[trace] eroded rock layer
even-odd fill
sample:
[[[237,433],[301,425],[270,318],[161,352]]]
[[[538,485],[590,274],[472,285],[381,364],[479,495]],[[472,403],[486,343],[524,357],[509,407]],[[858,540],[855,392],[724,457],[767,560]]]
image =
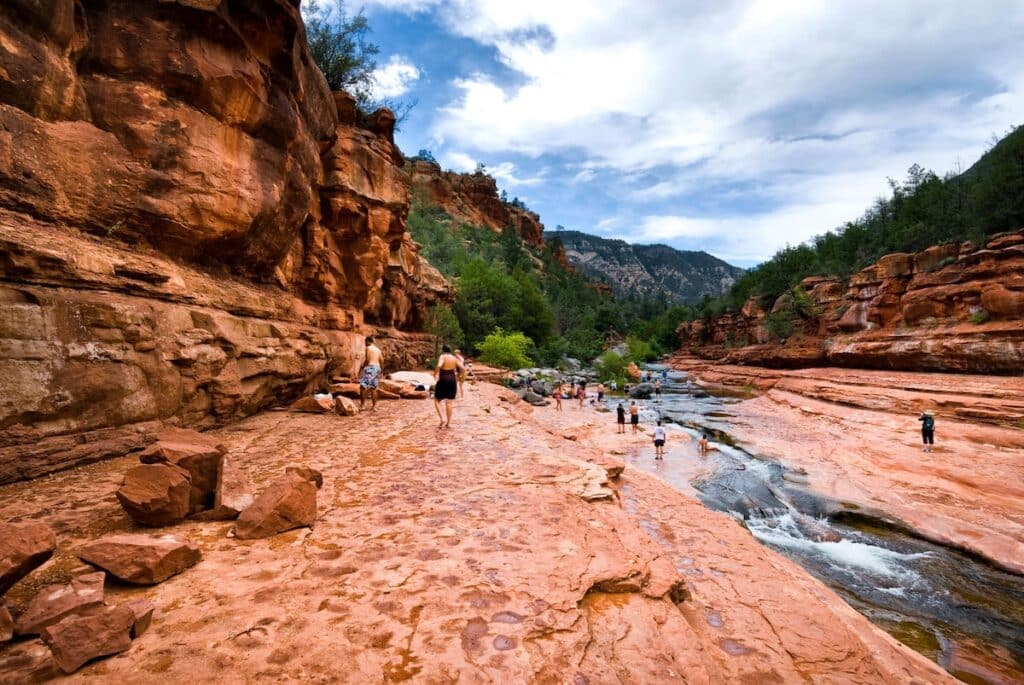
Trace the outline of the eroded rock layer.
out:
[[[499,196],[495,179],[484,173],[460,173],[442,170],[438,164],[423,159],[411,162],[411,173],[414,190],[422,195],[425,202],[440,207],[454,219],[500,231],[510,225],[527,244],[539,247],[544,245],[543,235],[544,227],[537,214],[523,207],[502,200]]]
[[[722,316],[709,322],[683,323],[678,330],[682,344],[701,357],[733,363],[776,367],[837,366],[887,369],[1019,374],[1024,368],[1024,229],[991,237],[983,248],[970,243],[939,245],[915,254],[890,254],[846,280],[818,277],[806,278],[793,293],[784,293],[767,312],[753,297],[738,313]]]
[[[143,446],[164,423],[204,427],[225,422],[295,398],[336,374],[356,371],[364,334],[379,329],[392,365],[407,364],[430,352],[425,337],[416,333],[430,304],[451,295],[449,285],[419,254],[405,230],[411,185],[392,137],[394,118],[386,109],[375,114],[367,127],[356,126],[351,96],[331,92],[310,58],[297,1],[132,3],[126,0],[29,2],[18,0],[0,6],[0,347],[0,482],[29,477]]]

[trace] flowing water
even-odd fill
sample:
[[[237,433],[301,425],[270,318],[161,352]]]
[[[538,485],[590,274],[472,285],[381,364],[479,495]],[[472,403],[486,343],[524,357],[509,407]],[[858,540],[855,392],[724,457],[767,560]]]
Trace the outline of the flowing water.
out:
[[[896,638],[935,661],[967,683],[1024,683],[1024,579],[949,548],[931,543],[887,523],[845,510],[807,490],[807,478],[775,461],[761,460],[732,445],[729,435],[729,405],[743,401],[743,392],[736,396],[713,396],[687,384],[685,374],[670,371],[661,402],[644,401],[641,416],[644,423],[661,417],[672,430],[687,432],[696,441],[702,432],[710,435],[718,448],[703,462],[692,447],[684,455],[655,462],[648,448],[631,457],[633,465],[650,471],[684,491],[694,490],[707,507],[735,515],[759,541],[793,559],[832,588],[850,604]],[[650,369],[659,376],[662,368],[651,364]],[[620,400],[611,399],[609,409]]]

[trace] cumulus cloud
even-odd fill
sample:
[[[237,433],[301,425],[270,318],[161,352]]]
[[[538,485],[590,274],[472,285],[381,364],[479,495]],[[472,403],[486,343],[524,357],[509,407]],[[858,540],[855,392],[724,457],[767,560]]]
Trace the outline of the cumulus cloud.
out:
[[[492,48],[499,64],[521,77],[511,83],[496,72],[463,73],[451,80],[455,95],[435,116],[429,131],[438,140],[476,156],[520,159],[563,154],[566,162],[558,171],[566,187],[601,186],[616,217],[637,217],[623,223],[623,237],[716,245],[753,260],[858,216],[885,187],[885,180],[916,162],[941,172],[979,156],[993,132],[1004,133],[1024,113],[1024,3],[1014,0],[962,3],[955,0],[837,0],[825,3],[808,0],[729,0],[717,3],[553,2],[546,0],[372,0],[424,9],[429,5],[451,32]],[[539,197],[541,212],[566,206],[558,197]],[[534,175],[523,160],[514,178]],[[544,213],[549,224],[562,220]]]
[[[380,99],[397,97],[405,94],[420,77],[420,69],[402,56],[397,54],[391,56],[386,64],[377,68],[374,72],[372,92],[374,98]]]

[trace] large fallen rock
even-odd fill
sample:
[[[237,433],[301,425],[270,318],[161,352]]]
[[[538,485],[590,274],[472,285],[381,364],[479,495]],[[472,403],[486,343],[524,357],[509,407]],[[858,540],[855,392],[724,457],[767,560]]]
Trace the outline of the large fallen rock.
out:
[[[82,575],[72,580],[70,584],[53,584],[41,588],[15,623],[15,633],[21,635],[38,634],[43,628],[57,623],[68,616],[90,614],[101,608],[104,601],[104,585],[105,573],[101,571]]]
[[[28,522],[24,523],[0,523],[0,597],[20,579],[49,559],[56,547],[55,535],[49,525],[39,522]]]
[[[11,639],[14,633],[14,624],[13,619],[6,605],[0,602],[0,643],[5,642]]]
[[[254,502],[252,487],[245,473],[239,468],[235,459],[225,455],[222,459],[219,467],[217,487],[215,495],[214,507],[210,514],[211,519],[220,520],[234,519]]]
[[[122,485],[115,494],[124,509],[134,521],[143,525],[156,527],[173,524],[182,521],[189,514],[191,506],[191,484],[187,472],[175,466],[167,464],[147,464],[131,468],[126,472]]]
[[[390,373],[389,378],[394,381],[410,384],[414,386],[422,386],[429,390],[435,383],[433,374],[429,372],[403,371]]]
[[[361,391],[361,387],[358,383],[345,381],[343,382],[337,382],[331,385],[329,389],[335,396],[340,395],[356,399],[360,397]]]
[[[108,572],[119,579],[131,583],[147,585],[157,584],[197,563],[202,558],[198,547],[173,536],[156,537],[148,535],[129,534],[109,536],[90,543],[79,549],[77,553],[79,558]]]
[[[312,526],[315,521],[317,512],[316,501],[317,485],[311,473],[308,477],[293,470],[286,473],[275,481],[258,496],[253,504],[241,513],[234,530],[235,536],[240,539],[266,538],[297,527]]]
[[[218,465],[226,450],[216,439],[193,430],[171,428],[160,432],[155,443],[141,453],[140,461],[145,464],[167,463],[177,466],[188,472],[191,483],[190,498],[190,513],[196,513],[212,506],[217,482]]]
[[[289,407],[293,411],[311,413],[335,413],[335,407],[334,399],[329,395],[318,395],[314,396],[305,396],[300,398]]]
[[[92,615],[71,617],[44,629],[41,634],[42,641],[49,647],[57,664],[64,673],[70,674],[92,659],[125,651],[131,646],[131,632],[136,620],[135,612],[125,604],[115,607],[108,607]]]

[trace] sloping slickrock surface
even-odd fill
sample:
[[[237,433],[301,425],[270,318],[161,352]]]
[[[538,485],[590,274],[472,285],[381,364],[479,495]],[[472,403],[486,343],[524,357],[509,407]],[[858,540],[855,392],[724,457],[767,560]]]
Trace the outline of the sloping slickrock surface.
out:
[[[262,489],[289,464],[306,464],[324,473],[316,525],[263,540],[241,541],[225,537],[232,524],[185,521],[173,530],[202,547],[204,561],[185,574],[131,595],[152,600],[157,608],[151,629],[122,656],[80,669],[69,681],[164,682],[224,681],[545,683],[796,682],[951,683],[937,666],[892,640],[795,565],[763,547],[729,517],[711,512],[652,477],[628,471],[609,481],[622,463],[601,454],[596,434],[566,441],[553,410],[533,410],[497,387],[482,384],[468,387],[451,430],[436,429],[432,405],[414,402],[388,403],[360,419],[283,412],[260,415],[215,432]],[[93,536],[100,521],[113,533],[129,526],[110,496],[125,459],[0,489],[0,517],[21,518],[50,503],[63,514],[69,539]],[[30,641],[0,648],[0,679],[55,673],[48,656]],[[611,497],[587,502],[581,495],[603,489]],[[128,589],[111,587],[107,600],[115,604]],[[24,601],[15,587],[12,601]]]
[[[1024,378],[824,369],[782,371],[753,367],[719,366],[680,357],[674,362],[708,383],[758,388],[765,393],[729,408],[732,437],[748,450],[807,472],[810,489],[848,507],[896,521],[925,538],[972,552],[1014,573],[1024,573],[1024,430]],[[936,445],[933,452],[922,453],[919,414],[926,409],[936,411]]]

